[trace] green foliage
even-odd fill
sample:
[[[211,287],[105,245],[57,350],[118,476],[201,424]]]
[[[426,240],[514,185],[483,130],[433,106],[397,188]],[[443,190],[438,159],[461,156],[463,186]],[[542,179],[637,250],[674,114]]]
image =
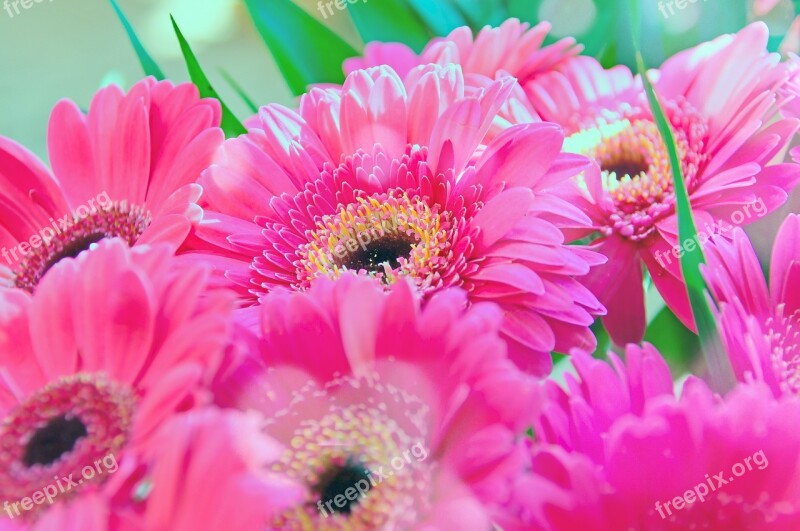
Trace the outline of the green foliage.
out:
[[[220,103],[222,111],[221,127],[227,137],[232,137],[246,133],[246,129],[221,99],[202,69],[193,51],[181,32],[174,18],[170,17],[176,35],[178,39],[191,80],[198,88],[199,92],[202,97],[208,97],[217,99]]]
[[[113,8],[120,20],[124,28],[146,75],[152,76],[159,80],[165,79],[163,72],[146,50],[129,22],[121,9],[115,0],[109,0]]]
[[[304,93],[309,84],[322,82],[341,83],[345,80],[341,63],[347,58],[356,56],[360,53],[323,24],[297,6],[290,0],[244,0],[256,29],[271,52],[291,91],[296,95]],[[369,5],[379,5],[381,1],[375,1]]]
[[[700,339],[685,327],[669,308],[664,307],[648,325],[644,340],[654,345],[667,361],[675,377],[691,371],[700,353]]]
[[[364,41],[389,41],[404,42],[417,52],[421,51],[434,34],[415,13],[404,0],[377,0],[372,2],[357,2],[349,6],[349,12],[354,23]]]
[[[720,347],[715,319],[708,304],[706,285],[700,271],[700,266],[705,260],[701,247],[697,246],[693,251],[684,252],[681,257],[681,270],[683,275],[701,343],[709,370],[712,386],[718,391],[723,392],[732,387],[734,380],[732,371],[727,357]],[[678,222],[678,235],[681,242],[689,240],[697,241],[697,231],[685,182],[683,177],[680,158],[672,129],[660,103],[652,83],[649,79],[642,56],[637,52],[638,69],[643,81],[653,115],[655,121],[668,152],[672,172]]]

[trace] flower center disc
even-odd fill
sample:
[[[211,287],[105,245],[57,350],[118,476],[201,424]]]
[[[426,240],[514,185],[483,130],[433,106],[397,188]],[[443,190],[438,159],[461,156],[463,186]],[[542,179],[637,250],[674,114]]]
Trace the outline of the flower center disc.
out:
[[[359,198],[358,202],[341,208],[337,215],[327,216],[317,222],[317,228],[307,235],[310,240],[299,249],[298,278],[304,288],[313,278],[322,275],[337,279],[345,270],[377,277],[387,285],[394,283],[399,276],[410,276],[422,290],[431,286],[438,280],[437,272],[447,259],[449,219],[446,213],[439,213],[436,206],[431,207],[421,198],[410,198],[406,195],[398,196],[390,192],[379,197]]]
[[[62,220],[44,228],[40,234],[40,245],[36,246],[31,245],[29,251],[25,254],[15,272],[15,286],[32,293],[38,283],[48,270],[64,258],[76,258],[82,251],[89,250],[92,245],[105,238],[118,237],[123,239],[132,247],[151,222],[151,215],[141,207],[131,206],[123,201],[114,203],[107,208],[99,209],[95,207],[82,217],[75,215],[66,221]]]
[[[615,233],[634,241],[645,239],[655,230],[655,222],[674,211],[674,195],[672,170],[667,149],[651,116],[640,109],[629,109],[611,120],[599,119],[568,137],[564,145],[565,151],[582,154],[594,159],[600,165],[603,190],[610,201],[607,225],[601,229],[606,236]],[[667,110],[670,115],[683,174],[688,189],[692,191],[701,162],[705,160],[704,150],[707,127],[702,117],[685,102],[668,102]]]
[[[60,479],[72,476],[77,483],[82,471],[86,467],[94,467],[98,461],[122,448],[127,440],[136,404],[134,392],[130,388],[108,380],[104,375],[80,373],[51,383],[33,394],[25,401],[10,412],[0,425],[0,499],[16,501],[29,496]],[[68,496],[80,488],[74,487],[66,491],[59,491],[59,497]],[[46,508],[45,504],[34,507]]]
[[[437,464],[426,462],[429,453],[421,453],[423,441],[427,441],[427,405],[414,396],[385,383],[376,374],[369,377],[344,377],[330,381],[322,388],[314,386],[301,390],[297,401],[268,420],[267,433],[279,433],[288,438],[288,443],[279,462],[273,464],[273,470],[307,486],[307,497],[305,503],[285,511],[273,520],[271,529],[342,530],[408,529],[428,510],[432,476]]]

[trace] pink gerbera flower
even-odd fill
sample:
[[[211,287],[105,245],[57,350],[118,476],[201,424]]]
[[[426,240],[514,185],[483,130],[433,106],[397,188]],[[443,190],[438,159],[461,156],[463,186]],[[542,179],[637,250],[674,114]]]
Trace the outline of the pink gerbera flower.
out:
[[[98,508],[93,517],[102,518],[111,502],[102,491],[111,476],[107,461],[126,469],[145,450],[153,433],[173,413],[189,409],[209,398],[201,385],[207,371],[216,369],[229,336],[233,303],[231,293],[205,291],[207,272],[198,268],[175,268],[170,246],[144,246],[131,250],[119,238],[98,243],[98,249],[54,266],[40,282],[34,295],[15,289],[0,291],[0,500],[7,501],[3,515],[25,523],[34,521],[44,529],[63,529],[50,520],[71,511],[60,506],[85,495]],[[59,491],[45,501],[35,495],[57,484]],[[33,495],[35,504],[23,501]]]
[[[504,343],[498,335],[502,315],[494,304],[466,305],[466,294],[457,288],[436,293],[423,309],[409,282],[399,282],[387,293],[375,279],[347,276],[335,281],[320,278],[305,294],[279,290],[264,299],[260,325],[262,338],[256,357],[229,377],[218,395],[240,409],[257,409],[268,419],[264,431],[287,447],[275,471],[306,486],[306,499],[271,522],[274,529],[490,529],[492,519],[502,513],[510,481],[523,462],[517,436],[530,422],[529,405],[536,383],[506,359]]]
[[[49,156],[53,172],[23,147],[0,136],[0,284],[32,291],[49,268],[65,257],[73,257],[103,238],[120,237],[129,244],[163,242],[177,248],[188,234],[192,224],[200,220],[201,210],[195,203],[200,193],[200,187],[193,183],[210,162],[214,151],[222,141],[219,103],[212,99],[200,99],[193,84],[174,85],[149,78],[135,84],[126,95],[116,86],[105,87],[95,95],[85,116],[71,100],[60,101],[53,110],[48,133]]]
[[[442,65],[459,64],[466,75],[473,74],[494,78],[501,73],[506,73],[516,78],[523,89],[537,76],[558,68],[582,50],[572,37],[562,39],[550,46],[541,46],[552,26],[547,22],[542,22],[532,27],[512,17],[496,28],[486,26],[474,37],[470,28],[465,26],[454,29],[448,36],[432,40],[420,55],[415,54],[410,48],[401,43],[387,43],[373,42],[366,45],[363,58],[352,58],[345,61],[344,70],[348,74],[355,70],[384,65],[390,66],[402,76],[418,65],[433,63]]]
[[[265,528],[265,524],[285,509],[302,499],[302,490],[284,476],[270,470],[278,462],[284,448],[263,434],[263,419],[256,414],[206,408],[175,416],[157,434],[149,460],[154,463],[146,479],[153,489],[148,493],[146,507],[139,528],[151,531],[188,531],[225,529],[231,531],[251,531]]]
[[[570,62],[560,71],[539,76],[527,91],[542,119],[557,122],[566,129],[566,150],[588,155],[598,162],[600,170],[588,172],[583,179],[586,208],[601,235],[594,247],[608,257],[607,265],[593,269],[587,282],[609,311],[603,321],[617,344],[641,341],[645,327],[642,260],[660,294],[683,322],[693,327],[691,311],[680,271],[679,254],[693,251],[699,242],[679,244],[672,176],[667,152],[657,130],[639,79],[633,77],[628,69],[621,66],[605,71],[594,59],[581,57]],[[765,24],[755,23],[735,35],[726,35],[679,54],[667,61],[652,77],[675,134],[685,179],[698,228],[705,236],[751,222],[780,206],[800,178],[797,164],[768,164],[785,147],[797,129],[798,120],[775,117],[779,105],[777,92],[788,77],[787,69],[778,63],[779,57],[766,51],[768,32]]]
[[[738,228],[734,231],[732,241],[722,238],[714,238],[714,243],[708,247],[708,264],[704,271],[710,290],[719,304],[719,328],[736,376],[742,381],[754,378],[767,383],[776,394],[787,393],[800,394],[800,297],[800,218],[793,214],[787,217],[780,229],[774,243],[770,265],[769,287],[765,279],[757,256],[744,232]]]
[[[777,400],[762,384],[742,384],[723,399],[714,395],[702,381],[692,378],[685,384],[682,398],[674,398],[667,364],[653,348],[627,347],[627,368],[611,354],[611,365],[578,352],[574,357],[578,377],[568,376],[565,390],[551,381],[545,382],[546,394],[535,428],[536,442],[532,443],[531,471],[519,477],[514,489],[518,517],[504,523],[504,529],[671,530],[694,529],[780,530],[800,527],[800,436],[795,428],[800,419],[800,402],[788,398]]]
[[[599,255],[566,244],[562,228],[587,227],[585,214],[560,196],[570,178],[589,167],[587,158],[560,153],[563,137],[557,125],[536,123],[507,127],[486,138],[515,84],[510,78],[466,86],[459,66],[424,65],[411,70],[404,81],[387,66],[351,73],[342,88],[315,88],[302,98],[298,113],[274,104],[259,112],[260,127],[224,144],[216,160],[199,182],[203,185],[206,214],[191,246],[202,251],[197,259],[212,262],[239,291],[245,304],[255,304],[258,298],[281,286],[303,291],[317,277],[336,278],[349,271],[378,278],[387,286],[407,277],[426,297],[445,287],[464,287],[471,303],[488,300],[498,303],[504,311],[503,333],[517,363],[541,374],[551,369],[550,350],[591,349],[596,342],[588,327],[603,308],[576,279],[598,263]]]

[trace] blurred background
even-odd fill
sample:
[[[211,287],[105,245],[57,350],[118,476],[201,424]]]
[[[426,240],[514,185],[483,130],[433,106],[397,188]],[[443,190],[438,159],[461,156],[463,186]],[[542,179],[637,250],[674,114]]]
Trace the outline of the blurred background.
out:
[[[128,87],[143,74],[129,41],[108,0],[24,0],[30,8],[13,7],[13,2],[0,6],[0,134],[16,139],[44,158],[46,154],[46,125],[50,110],[59,98],[71,98],[85,109],[97,88],[112,82]],[[173,14],[219,93],[240,118],[248,114],[246,107],[223,78],[219,69],[227,70],[259,105],[268,102],[290,103],[293,97],[255,29],[241,0],[117,0],[145,46],[171,80],[189,79],[168,16]],[[496,24],[511,15],[532,21],[550,20],[554,37],[576,35],[587,47],[587,53],[601,57],[606,64],[620,62],[631,64],[633,57],[630,42],[631,11],[627,0],[426,0],[409,2],[432,13],[454,5],[470,25]],[[754,18],[766,19],[778,45],[796,49],[797,43],[785,37],[795,16],[792,0],[770,0],[754,2],[734,0],[680,0],[674,1],[638,0],[647,61],[655,67],[669,54],[720,34],[735,31]],[[320,12],[317,0],[297,0],[297,4],[360,50],[361,42],[347,10],[333,9],[333,15]]]
[[[336,52],[325,44],[324,28],[313,28],[313,18],[337,34],[358,53],[364,45],[359,34],[382,40],[402,40],[419,51],[430,38],[465,23],[477,29],[486,24],[497,25],[511,15],[532,23],[547,19],[552,25],[551,40],[572,35],[585,45],[585,53],[596,57],[607,66],[634,63],[631,32],[635,20],[641,29],[642,48],[647,64],[656,67],[669,55],[724,33],[734,33],[753,20],[764,20],[771,30],[770,50],[797,53],[800,43],[799,0],[501,0],[359,0],[337,0],[344,9],[323,7],[332,0],[295,0],[307,14],[312,28],[305,36],[296,35],[284,23],[288,0],[247,0],[261,5],[261,17],[284,42],[289,42],[295,58],[308,59],[307,71],[329,64],[329,78],[339,75],[339,60],[329,58]],[[70,98],[86,109],[96,89],[113,82],[126,88],[142,77],[142,70],[126,33],[108,0],[0,0],[0,134],[19,141],[45,160],[47,122],[51,107],[61,98]],[[238,117],[242,120],[253,113],[222,75],[223,68],[259,106],[272,101],[291,105],[299,88],[290,89],[250,18],[244,0],[117,0],[139,37],[169,79],[180,82],[189,78],[169,17],[172,13],[218,93]],[[659,346],[678,375],[696,362],[697,339],[683,328],[671,312],[654,301],[659,313],[652,315],[646,339]],[[787,212],[800,212],[800,198],[795,197],[780,211],[747,229],[764,262],[768,259],[774,232]],[[408,16],[392,20],[393,24],[376,24],[366,16],[366,2],[407,6]]]

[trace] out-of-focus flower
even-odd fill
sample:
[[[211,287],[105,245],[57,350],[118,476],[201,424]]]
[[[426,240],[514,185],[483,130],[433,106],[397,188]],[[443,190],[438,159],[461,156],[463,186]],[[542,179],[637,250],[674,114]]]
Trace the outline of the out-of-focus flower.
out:
[[[274,104],[261,108],[258,125],[241,137],[227,141],[202,180],[205,216],[191,244],[194,259],[213,263],[226,277],[219,280],[239,290],[245,305],[281,286],[303,291],[317,277],[336,278],[348,272],[376,277],[387,286],[407,277],[426,297],[446,287],[463,287],[472,303],[489,300],[500,305],[505,315],[502,330],[516,363],[541,375],[551,369],[550,350],[592,349],[596,341],[588,327],[604,309],[577,279],[603,259],[582,247],[566,245],[564,229],[587,229],[588,218],[568,200],[578,192],[569,179],[590,166],[586,157],[561,153],[563,135],[555,124],[531,123],[508,127],[486,140],[494,120],[515,87],[513,79],[487,80],[483,88],[467,88],[459,66],[426,65],[413,69],[403,80],[387,66],[350,73],[342,88],[314,88],[301,99],[299,113]]]
[[[400,281],[387,293],[376,279],[346,276],[338,280],[318,279],[306,293],[277,290],[264,299],[260,325],[262,338],[255,357],[221,383],[220,397],[227,397],[225,405],[260,411],[268,420],[264,431],[287,447],[275,471],[306,486],[305,500],[273,521],[273,529],[489,529],[491,520],[502,514],[512,478],[524,463],[524,450],[518,439],[531,420],[531,400],[536,386],[533,378],[519,371],[506,357],[505,346],[498,334],[502,317],[496,305],[488,304],[468,305],[465,292],[454,288],[436,293],[423,308],[409,281]]]
[[[271,469],[278,461],[284,448],[263,434],[263,419],[257,414],[206,408],[175,416],[158,432],[147,461],[154,463],[145,480],[152,488],[148,494],[141,528],[150,531],[190,531],[220,529],[235,531],[250,531],[265,528],[266,524],[283,510],[301,500],[303,492],[299,486]]]
[[[762,383],[741,384],[723,399],[714,395],[702,381],[692,378],[685,385],[680,399],[674,397],[667,364],[651,346],[641,348],[630,346],[626,349],[627,368],[612,353],[610,365],[580,352],[573,355],[578,377],[568,376],[565,390],[549,380],[545,384],[546,394],[535,426],[529,474],[519,476],[514,488],[517,517],[501,523],[505,529],[672,530],[692,528],[758,530],[796,529],[800,523],[800,437],[794,427],[800,420],[800,402],[793,398],[776,399]]]
[[[581,46],[577,45],[574,38],[565,38],[549,46],[541,46],[552,26],[548,23],[542,22],[532,27],[512,17],[496,28],[485,26],[475,37],[469,27],[460,27],[453,30],[448,36],[432,40],[419,56],[404,44],[372,42],[366,45],[363,57],[347,59],[344,64],[345,73],[376,66],[384,65],[391,66],[402,78],[416,66],[432,63],[441,65],[460,64],[466,77],[475,74],[493,79],[499,75],[507,74],[516,78],[523,89],[537,76],[558,68],[581,51]]]
[[[743,231],[736,228],[732,240],[717,237],[707,249],[708,264],[703,271],[714,298],[719,302],[719,329],[735,374],[742,381],[753,379],[766,382],[777,396],[782,393],[800,394],[800,295],[800,218],[792,213],[786,218],[777,235],[773,247],[768,285],[753,247]]]
[[[103,238],[119,237],[131,245],[158,242],[170,243],[176,249],[188,235],[191,225],[200,219],[201,211],[196,203],[201,189],[194,182],[211,161],[214,151],[222,143],[219,103],[212,99],[200,99],[193,84],[176,85],[148,78],[136,83],[126,95],[116,86],[105,87],[95,95],[86,115],[71,101],[63,100],[53,108],[48,133],[48,150],[53,173],[28,150],[8,139],[0,138],[0,286],[18,287],[32,292],[43,275],[62,259],[75,256]]]
[[[0,500],[14,503],[49,490],[51,497],[30,507],[5,505],[4,512],[17,521],[34,522],[37,529],[67,529],[60,518],[70,518],[74,505],[87,508],[90,520],[104,520],[112,505],[132,500],[129,493],[113,500],[104,488],[113,482],[112,465],[129,470],[151,443],[154,432],[172,415],[211,400],[202,383],[221,361],[232,323],[233,295],[221,291],[205,291],[208,272],[200,268],[176,267],[169,245],[129,247],[117,238],[97,243],[99,248],[54,266],[40,281],[34,296],[14,288],[0,293]]]

